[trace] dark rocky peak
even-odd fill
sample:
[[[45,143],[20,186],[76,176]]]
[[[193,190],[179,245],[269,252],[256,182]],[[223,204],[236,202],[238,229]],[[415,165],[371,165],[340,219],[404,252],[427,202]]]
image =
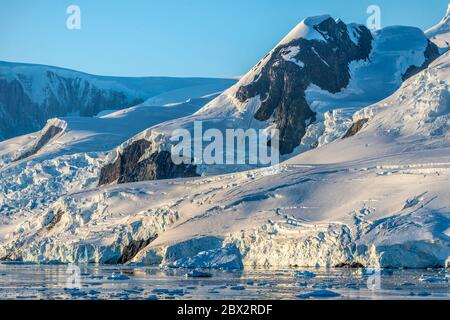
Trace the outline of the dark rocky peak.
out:
[[[315,114],[306,101],[305,91],[311,84],[335,94],[348,86],[350,79],[349,65],[351,61],[368,59],[372,48],[372,35],[366,27],[362,26],[354,27],[352,31],[357,34],[350,35],[348,26],[341,21],[337,21],[331,18],[327,18],[319,23],[311,26],[321,37],[301,37],[280,45],[275,49],[255,80],[249,84],[241,86],[237,91],[236,96],[241,102],[259,96],[261,100],[261,105],[254,116],[256,120],[265,121],[273,119],[280,131],[280,154],[290,154],[299,145],[308,124],[315,121]]]
[[[403,81],[405,81],[425,69],[436,59],[440,56],[440,52],[438,47],[433,43],[430,41],[428,41],[428,45],[424,53],[425,60],[423,64],[420,66],[411,65],[408,69],[402,76]]]
[[[116,182],[119,184],[133,182],[153,180],[158,180],[187,177],[194,177],[198,176],[195,165],[181,164],[177,165],[172,162],[170,152],[166,151],[155,151],[150,154],[148,158],[142,159],[146,151],[150,149],[153,143],[144,139],[139,139],[126,146],[118,155],[114,162],[107,165],[101,169],[98,186],[100,186]]]

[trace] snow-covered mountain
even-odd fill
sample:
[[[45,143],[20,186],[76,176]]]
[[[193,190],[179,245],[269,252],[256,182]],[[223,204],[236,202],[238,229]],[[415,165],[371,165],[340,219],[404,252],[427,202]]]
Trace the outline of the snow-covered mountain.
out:
[[[101,170],[100,185],[116,182],[127,182],[197,175],[209,175],[242,170],[251,166],[209,166],[175,165],[167,155],[172,145],[170,138],[174,130],[183,128],[193,132],[195,121],[202,121],[204,128],[214,128],[223,131],[228,128],[255,129],[276,128],[280,130],[280,153],[286,158],[330,142],[342,136],[352,124],[352,113],[388,96],[401,86],[403,81],[426,67],[439,56],[438,48],[429,40],[420,29],[409,27],[388,27],[372,35],[364,25],[346,24],[329,16],[320,16],[305,19],[247,74],[236,84],[192,116],[162,124],[144,131],[112,152],[109,163]]]
[[[5,259],[46,262],[55,261],[69,262],[78,261],[109,263],[127,262],[185,267],[241,268],[247,266],[330,266],[409,267],[413,268],[442,267],[450,262],[450,162],[450,53],[446,53],[423,71],[407,80],[396,93],[382,101],[356,112],[352,118],[353,124],[343,138],[301,154],[275,167],[211,177],[142,182],[98,188],[62,197],[47,210],[36,215],[15,220],[2,226],[0,251]]]
[[[364,26],[344,23],[326,15],[304,20],[246,75],[235,85],[218,96],[210,95],[178,104],[185,89],[175,89],[173,99],[162,93],[150,98],[145,104],[93,118],[70,117],[50,120],[42,131],[0,142],[0,260],[51,262],[135,263],[180,267],[242,268],[247,266],[434,267],[450,266],[450,162],[450,51],[439,56],[439,50],[420,29],[408,27],[388,27],[372,35]],[[201,119],[205,128],[246,128],[265,129],[275,126],[282,130],[281,145],[284,162],[278,166],[241,171],[247,166],[177,166],[168,158],[171,132],[181,127],[193,131],[193,122]],[[167,104],[161,107],[151,107],[153,103]],[[113,152],[105,152],[120,144]]]
[[[426,31],[426,35],[439,47],[440,47],[442,51],[447,51],[450,47],[450,3],[448,6],[447,12],[444,18],[435,26]]]
[[[70,115],[93,116],[104,110],[115,110],[133,106],[145,101],[149,98],[164,95],[164,99],[154,99],[148,102],[180,102],[190,98],[198,98],[204,95],[222,91],[235,83],[234,79],[180,78],[149,77],[145,78],[128,78],[95,76],[71,70],[47,66],[0,62],[0,140],[9,138],[41,129],[48,119],[55,117],[62,117]]]

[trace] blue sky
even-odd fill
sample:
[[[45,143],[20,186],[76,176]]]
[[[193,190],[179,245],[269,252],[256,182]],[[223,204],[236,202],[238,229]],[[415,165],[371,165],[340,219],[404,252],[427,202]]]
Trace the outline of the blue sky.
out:
[[[425,29],[435,24],[444,16],[449,0],[233,0],[63,0],[0,0],[0,60],[46,64],[71,68],[95,74],[129,76],[159,75],[164,76],[201,76],[224,77],[244,74],[300,21],[307,16],[328,13],[347,22],[365,23],[367,19],[366,8],[372,4],[380,5],[382,12],[382,25],[412,25]],[[82,30],[67,30],[66,25],[66,7],[76,3],[81,9]]]

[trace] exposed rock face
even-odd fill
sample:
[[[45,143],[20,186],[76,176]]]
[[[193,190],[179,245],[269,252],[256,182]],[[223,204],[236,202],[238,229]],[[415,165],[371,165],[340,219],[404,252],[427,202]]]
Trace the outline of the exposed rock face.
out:
[[[134,142],[124,149],[122,153],[117,158],[114,163],[109,164],[102,168],[99,180],[99,186],[111,183],[117,181],[118,184],[124,183],[151,180],[168,179],[186,177],[194,177],[198,176],[195,165],[189,165],[183,164],[177,165],[172,162],[170,152],[166,151],[156,151],[144,160],[140,161],[146,150],[150,148],[152,143],[144,139],[141,139]]]
[[[39,112],[39,106],[31,101],[30,97],[26,94],[20,82],[16,80],[10,82],[0,79],[0,136],[4,139],[17,135],[29,132],[29,130],[37,130],[41,129],[46,120],[43,114]]]
[[[59,127],[55,126],[52,125],[47,129],[37,142],[31,149],[26,151],[20,156],[15,160],[18,161],[29,157],[35,154],[41,149],[52,139],[57,135],[63,131],[63,129]]]
[[[63,77],[51,71],[47,71],[44,75],[49,84],[42,89],[40,102],[31,97],[30,90],[38,90],[33,88],[33,79],[23,77],[21,81],[0,79],[0,135],[6,139],[23,134],[38,130],[44,125],[47,119],[55,117],[62,117],[74,112],[78,113],[82,116],[94,116],[99,112],[106,109],[119,109],[131,105],[136,105],[144,100],[128,96],[127,93],[115,89],[106,90],[98,87],[94,84],[85,79],[74,77]],[[27,84],[30,88],[26,88]]]
[[[305,20],[265,57],[230,90],[224,93],[202,109],[191,118],[184,118],[172,123],[164,123],[151,129],[152,132],[167,136],[171,129],[178,129],[178,126],[191,132],[195,121],[208,122],[208,127],[225,128],[279,128],[279,150],[281,155],[292,155],[309,147],[316,148],[325,141],[342,137],[345,133],[339,123],[346,115],[333,119],[333,132],[340,130],[335,134],[328,134],[326,128],[324,108],[348,108],[356,102],[369,105],[390,95],[401,80],[403,72],[405,79],[425,67],[438,56],[437,48],[425,38],[423,32],[415,28],[398,28],[388,29],[374,36],[365,26],[345,23],[326,16],[320,16]],[[173,165],[168,154],[161,151],[153,153],[148,150],[157,150],[160,145],[154,137],[145,135],[150,142],[142,142],[146,151],[139,152],[138,161],[131,152],[131,160],[126,159],[127,150],[120,150],[120,155],[115,162],[107,165],[102,172],[100,179],[100,185],[117,181],[118,183],[191,176],[195,173],[194,167],[188,166],[178,167]],[[365,119],[353,125],[343,138],[355,135],[366,124]],[[406,35],[414,40],[401,47],[401,51],[395,44]],[[382,97],[370,94],[385,83],[391,83],[383,91]],[[335,95],[337,101],[342,101],[343,106],[325,101]],[[422,64],[423,59],[416,53],[425,54],[425,61],[421,67],[408,67],[414,63]],[[206,174],[210,174],[206,165],[198,168]],[[364,71],[370,73],[369,81],[360,73]],[[381,68],[386,61],[390,68]],[[358,87],[364,82],[372,85]],[[307,133],[307,128],[311,125],[311,131]],[[308,139],[302,141],[306,134]],[[213,175],[218,171],[211,170]],[[161,166],[165,163],[167,169]]]
[[[63,211],[60,209],[59,209],[56,214],[51,221],[46,227],[47,231],[51,231],[61,220],[63,215],[64,215],[64,211]]]
[[[402,76],[403,81],[404,81],[410,78],[425,69],[436,59],[440,56],[439,48],[433,43],[430,41],[428,41],[428,45],[424,53],[425,58],[425,62],[419,67],[415,66],[414,65],[409,67],[407,71]]]
[[[137,78],[97,76],[71,70],[48,66],[29,64],[13,63],[0,61],[0,139],[8,139],[20,135],[40,130],[48,119],[70,115],[93,116],[104,110],[116,110],[136,105],[150,98],[149,103],[167,103],[172,102],[170,96],[173,91],[180,101],[195,97],[199,98],[204,95],[221,91],[236,83],[235,79],[185,78],[155,77],[143,77]]]
[[[130,261],[143,249],[147,246],[159,236],[155,234],[155,236],[149,239],[145,240],[132,240],[123,250],[122,256],[120,258],[118,262],[120,264],[124,264]]]
[[[350,263],[340,263],[335,266],[335,268],[339,268],[356,269],[365,268],[365,266],[358,262],[354,261]]]
[[[352,124],[352,125],[346,133],[342,138],[343,139],[345,139],[353,136],[357,134],[364,126],[369,120],[370,119],[361,119]]]
[[[310,108],[305,97],[305,90],[312,84],[332,93],[338,93],[349,84],[350,78],[349,62],[368,59],[371,51],[373,38],[369,30],[363,26],[357,27],[356,32],[360,34],[358,44],[352,41],[348,33],[346,24],[341,21],[337,22],[331,17],[314,27],[323,37],[326,41],[314,39],[310,40],[300,38],[278,47],[274,50],[268,63],[263,67],[259,78],[249,85],[240,87],[236,95],[241,102],[260,95],[262,103],[254,116],[256,120],[267,121],[273,117],[280,132],[280,154],[290,154],[299,144],[306,131],[307,124],[315,121],[315,114]]]

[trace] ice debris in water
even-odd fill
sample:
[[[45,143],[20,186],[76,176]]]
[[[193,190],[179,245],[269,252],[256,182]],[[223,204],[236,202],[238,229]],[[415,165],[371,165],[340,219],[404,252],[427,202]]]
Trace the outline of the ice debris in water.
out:
[[[296,295],[298,296],[296,297],[302,299],[315,298],[330,298],[339,297],[340,295],[341,294],[332,291],[326,290],[315,290],[317,291],[313,291],[303,294]]]
[[[299,272],[295,272],[293,276],[296,278],[306,278],[304,279],[311,278],[315,278],[316,276],[317,275],[312,272],[308,271],[302,271],[304,272],[298,271]]]
[[[212,277],[212,274],[210,273],[197,270],[192,270],[186,274],[186,277],[197,278],[208,278]]]
[[[110,280],[112,280],[121,281],[127,280],[131,279],[127,276],[123,274],[119,274],[114,273],[109,277],[106,279]]]

